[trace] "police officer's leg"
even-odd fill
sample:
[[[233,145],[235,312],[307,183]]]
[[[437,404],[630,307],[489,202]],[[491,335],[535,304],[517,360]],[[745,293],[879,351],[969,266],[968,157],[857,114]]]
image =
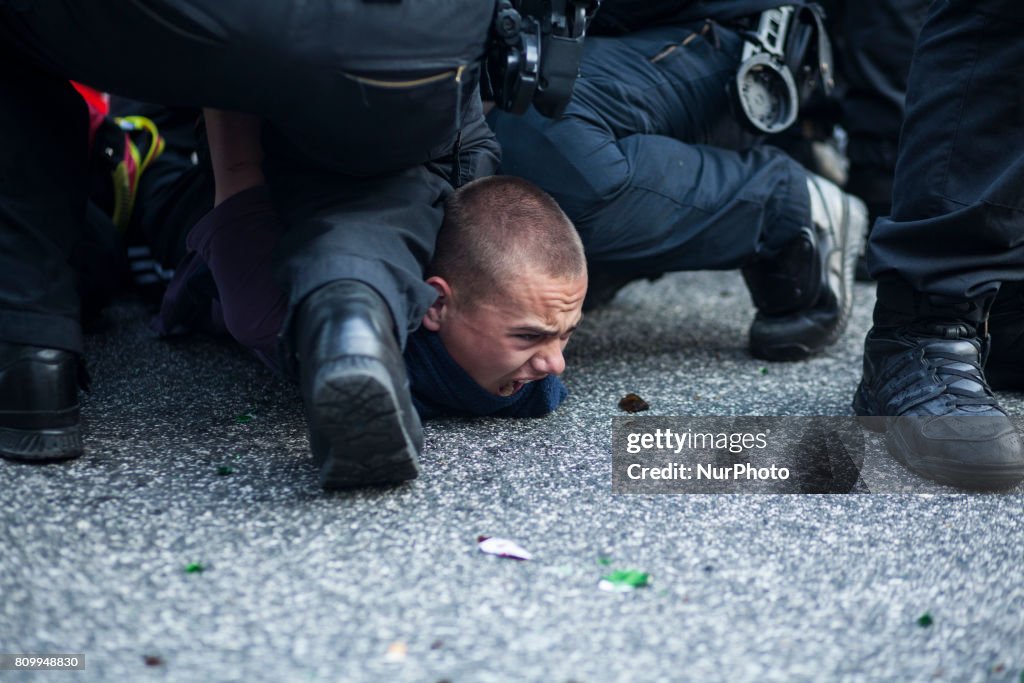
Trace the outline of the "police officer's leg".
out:
[[[867,206],[870,222],[891,212],[892,188],[900,130],[903,118],[907,79],[915,43],[931,0],[864,0],[863,2],[845,3],[841,11],[837,8],[837,29],[842,33],[841,76],[846,86],[841,102],[843,125],[849,136],[847,154],[850,164],[846,191],[862,199]],[[865,260],[862,253],[857,264],[857,279],[863,281],[870,281]]]
[[[46,69],[103,90],[145,101],[250,112],[275,123],[308,163],[344,172],[385,173],[431,160],[431,151],[452,133],[457,89],[471,90],[473,67],[480,59],[493,14],[495,0],[463,0],[438,4],[348,1],[318,3],[182,0],[101,3],[84,10],[71,0],[20,0],[0,3],[0,42]],[[421,83],[409,88],[394,87],[399,82]]]
[[[579,118],[566,118],[553,123],[529,113],[521,118],[502,115],[490,119],[503,149],[502,171],[527,179],[551,193],[575,223],[591,263],[619,274],[639,277],[668,271],[734,269],[745,265],[760,253],[774,253],[798,235],[810,212],[803,171],[782,153],[770,147],[739,152],[702,145],[689,144],[661,135],[633,135],[617,140],[606,129]]]
[[[617,140],[589,122],[567,117],[554,124],[528,117],[520,121],[501,116],[495,118],[495,129],[503,148],[503,171],[531,180],[553,195],[578,228],[591,265],[591,279],[612,288],[635,278],[673,271],[743,268],[759,313],[751,329],[750,347],[755,356],[778,360],[799,360],[832,344],[843,330],[851,303],[852,267],[866,219],[859,204],[822,179],[813,179],[794,161],[774,148],[759,148],[738,152],[705,145],[687,144],[666,136],[636,135]],[[810,188],[819,193],[819,186],[830,192],[826,201],[811,202]],[[593,296],[609,299],[610,293],[598,288]]]
[[[0,50],[0,133],[4,152],[0,156],[0,456],[25,460],[67,459],[81,454],[77,389],[77,367],[82,340],[74,275],[67,262],[85,217],[88,125],[86,105],[67,81],[37,70]]]
[[[307,412],[311,447],[325,488],[403,481],[417,476],[416,457],[422,447],[422,429],[411,401],[401,350],[408,333],[417,328],[437,294],[423,279],[443,217],[443,202],[454,186],[497,167],[497,148],[483,122],[478,103],[472,113],[472,124],[463,129],[461,162],[455,165],[454,156],[388,176],[363,179],[341,176],[270,172],[269,183],[289,230],[278,243],[277,281],[289,296],[289,311],[281,333],[285,364],[298,378]]]
[[[279,283],[291,295],[282,339],[286,354],[285,364],[299,380],[306,409],[311,447],[325,489],[407,480],[417,476],[416,456],[422,448],[422,429],[412,404],[401,352],[407,333],[414,328],[434,298],[434,292],[422,279],[442,217],[442,202],[450,187],[422,166],[390,177],[361,182],[343,178],[301,178],[306,186],[301,193],[272,185],[283,202],[285,220],[294,228],[279,241]]]
[[[1024,260],[1024,111],[1024,44],[1018,39],[1024,29],[1024,7],[1009,0],[936,2],[919,38],[910,75],[905,122],[895,180],[893,214],[876,222],[868,250],[868,265],[879,282],[874,324],[865,343],[864,375],[853,405],[860,415],[888,416],[890,452],[917,472],[954,485],[992,487],[1013,485],[1024,478],[1024,457],[1020,437],[992,395],[981,369],[987,313],[1001,281],[1022,279]]]
[[[891,205],[892,184],[909,69],[916,39],[926,15],[931,0],[865,0],[844,5],[841,30],[843,35],[842,76],[848,86],[842,100],[843,125],[849,135],[848,154],[851,166],[847,190],[865,200],[872,218],[888,215]]]
[[[776,359],[799,359],[823,348],[837,338],[850,308],[849,279],[844,276],[828,298],[821,263],[830,250],[823,235],[849,235],[845,220],[829,221],[820,240],[812,210],[808,174],[793,161],[774,150],[730,151],[723,146],[741,139],[738,122],[730,116],[726,87],[738,65],[741,42],[735,33],[702,23],[689,26],[660,28],[620,38],[601,38],[588,41],[581,77],[565,117],[554,123],[531,113],[518,119],[497,111],[488,116],[503,147],[503,171],[531,180],[553,195],[576,224],[592,265],[592,299],[609,297],[610,291],[630,278],[674,270],[744,268],[761,314],[752,329],[751,349],[756,355]],[[828,194],[841,204],[848,200],[832,185]],[[805,264],[794,272],[789,263]],[[832,215],[848,215],[841,208]]]

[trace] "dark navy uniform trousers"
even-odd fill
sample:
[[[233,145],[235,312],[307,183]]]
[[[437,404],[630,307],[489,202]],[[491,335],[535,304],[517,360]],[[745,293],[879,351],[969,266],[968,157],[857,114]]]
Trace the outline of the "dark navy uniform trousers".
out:
[[[531,112],[520,118],[495,110],[487,116],[503,148],[502,172],[529,179],[554,196],[578,228],[593,271],[627,277],[685,270],[740,268],[759,255],[769,256],[792,239],[810,221],[806,173],[797,163],[775,148],[751,146],[754,139],[744,132],[730,108],[726,85],[736,72],[742,47],[740,36],[721,25],[701,22],[644,29],[622,36],[588,36],[580,76],[564,118],[553,122]]]
[[[903,118],[907,79],[915,43],[931,0],[841,0],[824,4],[836,24],[840,77],[846,85],[841,101],[842,124],[849,136],[848,154],[851,164],[891,170],[895,166],[900,128]]]
[[[182,106],[208,106],[253,112],[265,119],[266,172],[290,229],[277,248],[276,276],[294,306],[314,289],[337,279],[357,279],[378,290],[391,309],[400,341],[419,324],[436,293],[422,281],[443,216],[443,199],[460,183],[497,167],[497,147],[483,120],[477,89],[481,57],[494,3],[477,0],[443,3],[374,3],[352,0],[302,4],[247,0],[147,0],[83,5],[72,0],[0,0],[0,265],[0,341],[82,351],[78,301],[68,260],[84,221],[87,190],[87,123],[85,106],[68,83],[69,77],[124,96]]]
[[[1024,4],[1016,0],[942,0],[934,3],[924,26],[912,61],[893,195],[893,215],[879,219],[872,232],[868,252],[868,264],[873,276],[885,282],[897,282],[926,294],[960,300],[986,297],[996,291],[1001,281],[1024,281]]]

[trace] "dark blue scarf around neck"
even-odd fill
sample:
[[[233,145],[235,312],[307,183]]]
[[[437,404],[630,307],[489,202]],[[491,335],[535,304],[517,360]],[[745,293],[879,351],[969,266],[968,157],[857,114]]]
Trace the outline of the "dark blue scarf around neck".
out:
[[[489,416],[500,417],[538,417],[548,414],[564,401],[568,392],[558,377],[550,375],[543,380],[528,383],[512,396],[504,397],[493,395],[478,385],[450,356],[436,333],[421,328],[409,336],[404,356],[408,372],[413,402],[421,418]]]

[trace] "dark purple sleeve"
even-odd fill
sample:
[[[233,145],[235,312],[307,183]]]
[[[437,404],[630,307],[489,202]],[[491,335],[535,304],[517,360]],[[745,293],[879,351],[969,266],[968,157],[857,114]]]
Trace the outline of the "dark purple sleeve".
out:
[[[259,186],[239,193],[221,203],[199,221],[188,234],[186,245],[204,260],[210,269],[217,287],[225,326],[232,337],[261,356],[274,356],[279,332],[286,313],[287,298],[273,280],[271,263],[274,247],[284,227],[271,202],[267,187]]]

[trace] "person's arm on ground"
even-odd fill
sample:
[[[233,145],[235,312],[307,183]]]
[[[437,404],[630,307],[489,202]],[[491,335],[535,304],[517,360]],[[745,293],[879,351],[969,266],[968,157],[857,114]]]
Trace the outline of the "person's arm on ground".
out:
[[[284,227],[272,203],[262,170],[261,120],[253,115],[206,109],[204,113],[216,188],[215,207],[190,230],[186,243],[208,266],[216,284],[224,325],[233,338],[254,351],[265,362],[275,368],[277,339],[287,308],[287,298],[272,279],[272,255],[274,246]],[[164,300],[167,310],[174,309]]]

